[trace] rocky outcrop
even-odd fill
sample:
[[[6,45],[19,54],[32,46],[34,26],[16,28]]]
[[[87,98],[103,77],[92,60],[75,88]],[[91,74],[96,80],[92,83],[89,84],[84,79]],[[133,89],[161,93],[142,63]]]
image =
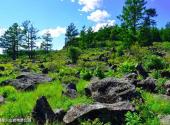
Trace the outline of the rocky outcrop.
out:
[[[66,113],[63,109],[58,109],[54,111],[56,112],[53,112],[53,111],[47,100],[45,96],[43,96],[39,98],[36,102],[36,104],[33,109],[32,114],[32,118],[34,122],[38,125],[45,125],[47,122],[48,124],[55,123],[57,121],[58,121],[62,122],[63,120],[63,118]]]
[[[95,101],[103,103],[113,103],[117,102],[121,100],[128,100],[133,96],[134,96],[136,91],[135,90],[135,86],[130,83],[129,80],[113,78],[106,78],[102,80],[101,80],[91,83],[89,87],[85,89],[86,95],[88,95],[92,97]]]
[[[77,96],[77,89],[75,84],[71,83],[66,86],[66,91],[62,93],[64,94],[64,95],[69,97],[72,98],[76,98]]]
[[[146,71],[142,65],[143,64],[138,64],[136,68],[136,69],[139,75],[140,73],[141,77],[142,75],[145,80],[148,76],[149,78],[148,72],[146,72]]]
[[[138,87],[142,87],[141,88],[151,92],[155,92],[156,86],[156,80],[152,78],[149,77],[144,80],[137,82],[136,86]]]
[[[69,111],[66,114],[63,119],[64,123],[69,124],[74,124],[74,125],[78,124],[77,121],[79,118],[86,119],[92,119],[99,118],[104,122],[108,122],[108,121],[118,125],[123,123],[124,121],[124,114],[128,111],[133,111],[135,110],[133,106],[128,102],[120,102],[112,104],[98,103],[89,105],[85,105],[75,106],[71,107]]]
[[[52,79],[46,76],[41,74],[37,74],[28,72],[25,72],[23,73],[17,77],[15,78],[17,79],[3,81],[0,85],[2,86],[7,85],[11,85],[15,87],[16,89],[21,90],[28,91],[26,90],[31,90],[35,89],[35,85],[39,83],[44,83],[52,81]]]

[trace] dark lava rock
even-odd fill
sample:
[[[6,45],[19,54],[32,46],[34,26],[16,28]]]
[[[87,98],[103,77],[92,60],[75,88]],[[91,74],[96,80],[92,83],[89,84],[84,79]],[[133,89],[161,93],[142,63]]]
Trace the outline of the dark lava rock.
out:
[[[152,78],[148,77],[148,78],[139,82],[138,82],[136,86],[139,87],[140,87],[151,92],[155,92],[156,84],[156,80]]]
[[[55,120],[57,121],[61,121],[59,122],[63,121],[63,119],[66,113],[63,109],[58,109],[54,112],[55,114]]]
[[[66,91],[63,91],[63,93],[64,95],[69,97],[72,98],[76,98],[77,96],[77,89],[75,84],[71,83],[67,85],[66,86]]]
[[[52,79],[44,75],[40,74],[31,73],[27,72],[22,73],[20,76],[19,76],[15,78],[17,79],[4,81],[1,83],[1,86],[7,85],[11,85],[15,87],[16,89],[21,90],[26,90],[24,91],[28,90],[32,90],[34,89],[36,84],[40,83],[44,83],[52,81]]]
[[[30,72],[30,69],[26,68],[22,69],[21,68],[21,72]]]
[[[4,103],[5,100],[3,96],[0,95],[0,104]]]
[[[0,84],[0,86],[4,86],[8,85],[13,81],[11,80],[4,80],[6,81],[2,81]]]
[[[1,66],[0,67],[0,71],[5,71],[5,67]]]
[[[170,71],[162,71],[161,73],[161,77],[163,77],[170,78]]]
[[[83,105],[75,106],[71,107],[69,111],[66,114],[63,119],[64,123],[69,124],[75,125],[79,125],[78,120],[79,119],[89,120],[88,119],[94,120],[95,118],[99,118],[103,123],[108,122],[108,121],[117,125],[122,125],[124,121],[124,114],[128,111],[133,111],[136,109],[128,102],[119,102],[117,103],[111,104],[99,103],[88,105]]]
[[[126,75],[123,77],[126,79],[128,79],[130,80],[137,79],[137,74],[135,73],[130,73]]]
[[[42,64],[38,66],[40,67],[38,68],[44,69],[46,67]]]
[[[43,70],[42,68],[42,73],[44,74],[48,74],[49,70],[48,68],[44,68]]]
[[[46,98],[46,97],[43,96],[39,98],[36,102],[36,104],[34,108],[33,109],[32,113],[32,117],[34,121],[34,123],[35,121],[37,125],[43,125],[47,122],[50,123],[54,122],[55,118],[55,114],[51,108]]]
[[[117,102],[121,100],[128,100],[136,94],[135,87],[135,86],[131,84],[129,80],[113,78],[105,78],[105,79],[94,82],[91,83],[89,87],[85,89],[86,95],[91,95],[94,100],[98,102],[105,103],[112,103]]]
[[[149,78],[148,71],[147,73],[141,64],[138,64],[136,68],[139,74],[143,76],[143,77],[145,80],[148,76]]]
[[[72,83],[71,83],[67,85],[67,89],[72,89],[77,91],[76,85]]]
[[[73,89],[67,89],[66,92],[63,92],[64,95],[69,97],[72,98],[76,98],[77,96],[77,91]]]

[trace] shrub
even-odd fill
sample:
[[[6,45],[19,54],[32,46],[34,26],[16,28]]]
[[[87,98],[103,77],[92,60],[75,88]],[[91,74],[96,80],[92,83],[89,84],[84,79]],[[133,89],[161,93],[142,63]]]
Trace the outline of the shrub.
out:
[[[123,73],[127,73],[135,71],[136,64],[132,61],[127,61],[123,62],[119,67],[118,70]]]
[[[78,83],[79,80],[77,80],[79,79],[73,76],[64,76],[63,78],[62,76],[62,81],[61,79],[62,83],[66,84],[73,83],[75,84]]]
[[[110,125],[110,123],[105,123],[105,124],[101,122],[97,117],[94,121],[90,120],[84,121],[81,122],[81,125]]]
[[[139,115],[136,113],[127,112],[125,116],[126,116],[125,122],[126,120],[126,125],[143,125],[141,123],[141,119]]]
[[[93,76],[91,71],[86,69],[82,70],[81,70],[80,74],[80,78],[84,79],[85,80],[90,80],[92,77]]]
[[[104,71],[101,70],[101,68],[97,67],[95,71],[94,70],[94,75],[100,78],[101,79],[105,77]]]
[[[81,50],[79,48],[75,47],[70,47],[68,52],[69,56],[72,61],[72,63],[77,63],[78,58],[81,54]]]
[[[144,60],[144,66],[145,66],[147,70],[151,70],[156,69],[156,70],[163,69],[166,65],[164,61],[164,60],[159,57],[155,55],[150,55],[152,56],[148,55],[150,56],[146,56]]]

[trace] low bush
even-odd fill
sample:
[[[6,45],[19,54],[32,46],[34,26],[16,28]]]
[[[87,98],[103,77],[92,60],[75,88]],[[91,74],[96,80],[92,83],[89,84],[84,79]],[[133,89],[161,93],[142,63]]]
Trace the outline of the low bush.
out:
[[[91,79],[93,75],[92,76],[92,71],[86,69],[82,69],[84,70],[81,70],[80,74],[80,78],[84,79],[85,80],[90,80]]]
[[[144,65],[147,70],[151,70],[156,69],[157,70],[165,68],[166,64],[163,59],[155,55],[149,55],[145,57],[144,61]]]
[[[103,123],[99,120],[101,119],[96,118],[95,120],[91,120],[83,121],[82,120],[81,125],[111,125],[111,123]]]
[[[79,48],[75,47],[70,47],[68,51],[68,54],[70,58],[72,61],[72,63],[77,63],[78,58],[81,54],[81,50]]]
[[[135,71],[136,63],[135,63],[132,61],[127,61],[123,62],[123,63],[119,65],[118,70],[120,72],[125,73],[134,72]]]

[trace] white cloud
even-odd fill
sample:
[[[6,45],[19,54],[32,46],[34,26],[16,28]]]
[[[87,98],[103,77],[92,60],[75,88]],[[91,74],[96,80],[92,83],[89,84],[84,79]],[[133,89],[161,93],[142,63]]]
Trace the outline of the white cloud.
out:
[[[81,11],[85,12],[89,12],[94,10],[99,7],[102,1],[103,0],[79,0],[78,3],[83,6],[81,10]]]
[[[0,36],[1,36],[5,33],[6,29],[4,28],[0,28]]]
[[[66,30],[66,28],[64,27],[56,27],[58,28],[53,28],[45,29],[41,31],[40,30],[40,35],[42,35],[46,33],[47,32],[49,32],[50,33],[52,37],[56,38],[64,34],[65,34]]]
[[[105,20],[109,17],[110,17],[109,13],[105,10],[97,10],[93,12],[88,16],[87,15],[87,19],[95,22],[100,22]]]
[[[114,26],[115,24],[115,20],[106,20],[105,22],[101,22],[96,24],[96,25],[92,27],[94,32],[96,32],[101,28],[105,27],[106,26]]]

